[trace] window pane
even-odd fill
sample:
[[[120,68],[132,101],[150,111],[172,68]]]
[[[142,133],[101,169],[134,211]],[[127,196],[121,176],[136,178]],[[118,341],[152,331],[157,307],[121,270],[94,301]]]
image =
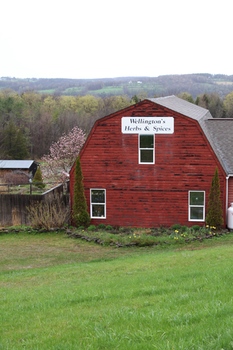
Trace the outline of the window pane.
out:
[[[97,205],[93,204],[92,207],[92,217],[105,217],[104,206],[105,205]]]
[[[190,219],[193,220],[203,220],[203,208],[201,207],[191,207],[190,210]]]
[[[153,148],[154,146],[154,135],[140,135],[140,148]]]
[[[204,205],[204,192],[190,192],[190,205]]]
[[[103,190],[92,190],[91,195],[91,202],[94,203],[105,203],[105,191]]]
[[[151,163],[153,163],[153,150],[141,150],[141,154],[140,152],[141,157],[140,162]]]

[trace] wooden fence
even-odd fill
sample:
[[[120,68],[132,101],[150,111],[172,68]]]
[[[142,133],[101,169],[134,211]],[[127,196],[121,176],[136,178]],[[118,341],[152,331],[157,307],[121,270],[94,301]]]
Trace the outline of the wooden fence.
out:
[[[42,195],[45,190],[42,183],[35,184],[35,182],[29,183],[30,182],[17,184],[11,183],[1,183],[0,181],[0,194],[10,194],[37,195],[37,194]],[[47,183],[46,184],[46,188],[50,188],[51,189],[55,187],[57,183],[51,182]]]
[[[66,184],[61,184],[44,193],[40,195],[31,194],[0,194],[0,227],[12,226],[21,225],[30,225],[29,213],[27,208],[31,206],[36,205],[38,202],[51,200],[53,198],[57,197],[67,205],[69,205],[69,187],[68,183]]]

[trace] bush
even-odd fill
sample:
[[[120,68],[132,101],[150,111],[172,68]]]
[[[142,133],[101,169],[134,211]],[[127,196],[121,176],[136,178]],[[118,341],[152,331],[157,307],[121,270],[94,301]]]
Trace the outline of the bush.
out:
[[[70,214],[70,210],[62,201],[58,196],[52,200],[47,201],[42,201],[38,203],[27,208],[29,215],[30,221],[33,228],[49,230],[53,228],[60,228],[64,227],[64,225],[68,223]]]
[[[43,189],[45,186],[44,182],[43,184],[43,180],[42,173],[40,167],[38,167],[34,176],[33,180],[33,184],[37,187],[41,189]]]
[[[81,166],[80,159],[81,158],[77,157],[75,171],[75,176],[74,193],[74,197],[73,212],[72,217],[74,222],[76,226],[81,226],[88,227],[88,226],[90,222],[90,216],[88,212],[87,211],[87,205],[84,191],[83,178]]]
[[[102,223],[98,225],[98,229],[102,230],[106,229],[106,225]]]
[[[206,219],[206,224],[213,227],[220,228],[223,224],[223,214],[221,198],[221,194],[219,176],[218,168],[216,168],[215,173],[213,177],[210,191],[209,196]]]
[[[89,225],[90,221],[90,217],[87,211],[85,210],[81,211],[79,213],[73,214],[73,218],[75,222],[78,227],[80,226],[84,226],[85,228]]]
[[[96,230],[96,226],[95,225],[91,225],[86,229],[89,231],[95,231]]]
[[[195,231],[195,232],[200,230],[200,226],[198,225],[194,225],[190,228],[194,231]]]

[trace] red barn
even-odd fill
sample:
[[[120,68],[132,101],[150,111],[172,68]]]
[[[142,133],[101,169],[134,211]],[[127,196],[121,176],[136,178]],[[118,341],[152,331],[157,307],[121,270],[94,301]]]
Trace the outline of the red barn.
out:
[[[221,190],[221,196],[225,225],[227,221],[225,214],[229,205],[233,200],[233,158],[231,153],[233,148],[233,119],[214,119],[208,110],[174,96],[147,99],[96,121],[80,153],[80,159],[84,181],[85,194],[91,218],[91,223],[97,225],[101,223],[120,226],[147,227],[170,226],[177,223],[190,226],[195,224],[204,225],[210,189],[216,167],[218,167]],[[75,177],[75,164],[70,172],[71,207],[73,202],[73,197]]]

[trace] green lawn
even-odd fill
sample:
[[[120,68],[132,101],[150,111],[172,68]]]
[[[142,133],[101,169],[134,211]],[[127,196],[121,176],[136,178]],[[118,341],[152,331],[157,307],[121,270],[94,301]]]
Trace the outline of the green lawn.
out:
[[[119,248],[102,246],[76,239],[69,238],[62,233],[38,234],[0,234],[0,296],[1,306],[0,349],[54,350],[121,349],[139,350],[162,349],[228,350],[233,349],[233,291],[232,259],[233,253],[233,234],[207,241],[174,246],[162,250],[157,247],[143,248]]]

